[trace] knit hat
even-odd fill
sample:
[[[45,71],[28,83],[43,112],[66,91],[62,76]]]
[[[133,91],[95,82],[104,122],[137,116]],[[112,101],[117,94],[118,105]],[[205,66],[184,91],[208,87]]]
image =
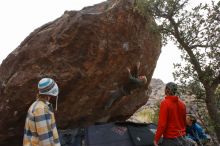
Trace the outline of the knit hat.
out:
[[[39,82],[38,84],[39,94],[45,95],[49,95],[55,97],[56,97],[56,109],[57,111],[57,107],[58,97],[59,89],[56,83],[53,79],[49,78],[42,78]]]
[[[53,79],[49,78],[44,78],[40,80],[38,84],[39,94],[54,96],[57,96],[59,92],[59,91],[58,87],[56,83]]]
[[[177,90],[177,85],[175,83],[171,82],[170,82],[166,84],[166,88],[170,90],[173,94],[176,94]]]

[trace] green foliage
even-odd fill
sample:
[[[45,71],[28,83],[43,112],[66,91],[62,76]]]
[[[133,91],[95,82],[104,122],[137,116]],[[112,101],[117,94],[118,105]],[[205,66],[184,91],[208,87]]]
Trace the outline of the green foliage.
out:
[[[204,96],[205,89],[204,85],[215,86],[214,82],[218,81],[220,69],[220,50],[219,52],[220,44],[220,7],[220,3],[214,3],[213,1],[211,5],[205,4],[200,4],[190,10],[187,4],[188,4],[189,0],[163,0],[165,1],[157,0],[137,0],[141,2],[141,7],[148,11],[150,13],[156,18],[159,25],[160,31],[163,37],[163,44],[167,44],[167,40],[171,40],[175,42],[175,43],[182,52],[181,58],[186,62],[179,64],[174,64],[176,71],[174,74],[174,78],[179,81],[182,85],[189,86],[190,89],[200,97]]]
[[[152,19],[148,4],[148,1],[146,0],[136,0],[135,6],[134,10],[141,14],[143,16],[147,19],[149,23],[146,24],[146,28],[149,28],[150,26],[150,31],[153,33],[157,33],[161,32],[159,31],[160,29],[156,24],[154,19]]]
[[[195,70],[195,66],[190,66],[192,58],[185,49],[187,47],[191,51],[193,55],[200,65],[202,71],[210,70],[213,74],[213,76],[217,76],[219,74],[220,60],[220,50],[219,52],[220,44],[220,20],[217,19],[220,17],[220,3],[215,4],[214,1],[211,5],[205,4],[201,4],[197,6],[191,10],[188,10],[188,5],[189,0],[167,0],[163,1],[159,0],[137,0],[137,6],[142,13],[151,13],[157,19],[160,26],[160,30],[163,36],[164,45],[166,44],[168,39],[174,41],[183,52],[182,59],[190,63],[185,65],[189,67],[184,71],[190,71],[190,75],[193,74],[193,76],[198,77],[197,73],[192,73],[192,70]],[[208,74],[207,76],[207,81],[211,78]]]
[[[144,16],[148,16],[149,14],[149,13],[148,10],[149,12],[147,5],[148,4],[146,0],[136,0],[135,10],[137,11]]]

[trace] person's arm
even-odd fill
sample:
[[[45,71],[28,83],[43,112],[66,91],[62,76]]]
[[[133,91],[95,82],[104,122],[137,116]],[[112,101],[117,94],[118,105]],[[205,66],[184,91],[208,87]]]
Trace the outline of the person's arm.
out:
[[[130,82],[138,85],[144,85],[145,83],[144,79],[140,79],[137,77],[132,75],[130,70],[131,69],[127,67],[128,74],[129,80]]]
[[[186,134],[187,138],[191,139],[195,141],[197,141],[196,134],[194,128],[195,130],[194,125],[190,126],[186,126]]]
[[[159,116],[158,125],[154,140],[156,144],[157,143],[158,143],[159,140],[163,134],[165,129],[166,129],[167,125],[168,112],[168,108],[165,102],[166,101],[162,101],[160,107]]]
[[[203,139],[207,139],[207,137],[204,131],[200,125],[196,123],[195,122],[195,127],[198,134],[199,138]]]
[[[187,138],[189,138],[195,141],[198,139],[193,136],[194,135],[189,134],[188,133]]]
[[[35,123],[37,134],[39,138],[39,145],[42,146],[54,146],[55,144],[53,140],[53,134],[51,122],[52,115],[45,109],[44,109],[39,108],[34,111],[35,121]]]

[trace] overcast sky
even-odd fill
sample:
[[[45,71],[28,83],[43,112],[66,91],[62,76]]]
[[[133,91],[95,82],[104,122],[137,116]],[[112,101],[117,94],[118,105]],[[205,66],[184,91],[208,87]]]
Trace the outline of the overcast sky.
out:
[[[35,29],[50,21],[52,21],[57,18],[61,16],[65,10],[79,10],[86,6],[89,6],[103,1],[105,0],[0,0],[0,17],[1,21],[0,26],[0,63],[6,58],[8,54],[14,50],[29,34]],[[173,80],[172,74],[173,70],[173,63],[180,62],[180,53],[176,47],[172,44],[168,44],[167,46],[162,48],[162,52],[158,61],[153,77],[162,79],[166,83]],[[208,2],[212,0],[199,0],[199,2]]]

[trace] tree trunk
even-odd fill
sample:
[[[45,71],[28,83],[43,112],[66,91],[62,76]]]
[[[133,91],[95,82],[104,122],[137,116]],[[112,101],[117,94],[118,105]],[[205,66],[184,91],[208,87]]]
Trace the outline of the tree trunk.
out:
[[[209,115],[214,124],[214,126],[215,132],[217,136],[218,142],[220,142],[220,115],[218,111],[218,108],[216,102],[215,94],[215,90],[210,87],[206,87],[206,100],[205,100],[207,107]]]

